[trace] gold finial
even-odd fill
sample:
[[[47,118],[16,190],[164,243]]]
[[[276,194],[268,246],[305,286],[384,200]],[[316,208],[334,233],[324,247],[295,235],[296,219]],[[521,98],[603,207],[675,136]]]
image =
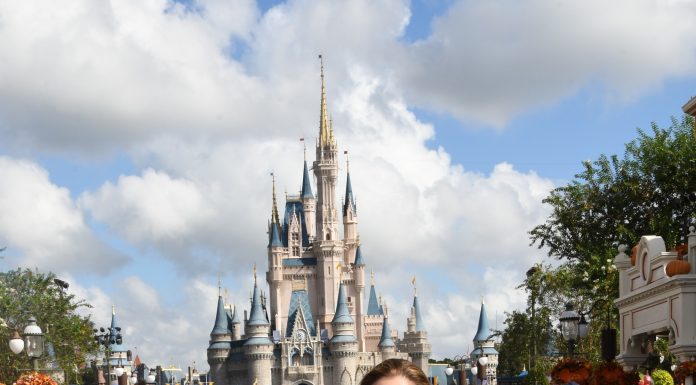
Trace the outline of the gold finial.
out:
[[[375,271],[371,270],[371,285],[374,286],[374,281],[375,283],[374,276],[374,272]]]
[[[115,315],[115,306],[116,305],[112,304],[112,315]]]
[[[275,179],[274,172],[271,172],[270,174],[272,178],[272,217],[271,222],[274,223],[279,223],[279,219],[277,207],[276,191],[275,184]]]
[[[326,94],[325,90],[323,58],[320,53],[319,57],[321,68],[321,96],[320,119],[320,128],[319,145],[323,147],[332,143],[333,143],[333,136],[327,111]]]
[[[218,274],[218,291],[220,297],[222,294],[221,281],[220,274]]]
[[[256,286],[257,280],[256,267],[256,263],[255,262],[253,266],[253,270],[254,282]]]
[[[411,282],[413,286],[414,290],[414,296],[417,296],[417,291],[416,280],[416,276],[414,275]]]
[[[344,150],[344,153],[346,157],[346,172],[349,173],[349,159],[348,150]]]
[[[484,298],[485,297],[481,296],[481,303],[483,306],[484,302]]]

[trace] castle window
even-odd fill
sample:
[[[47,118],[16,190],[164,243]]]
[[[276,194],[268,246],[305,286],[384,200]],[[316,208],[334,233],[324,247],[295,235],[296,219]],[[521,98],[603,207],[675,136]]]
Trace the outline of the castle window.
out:
[[[298,246],[294,246],[293,248],[292,246],[292,252],[293,256],[297,256],[296,257],[300,255],[300,248]]]
[[[293,234],[292,232],[292,241],[299,241],[299,234],[294,232]]]
[[[348,296],[347,298],[347,302],[350,303],[351,303],[351,298],[353,297]]]

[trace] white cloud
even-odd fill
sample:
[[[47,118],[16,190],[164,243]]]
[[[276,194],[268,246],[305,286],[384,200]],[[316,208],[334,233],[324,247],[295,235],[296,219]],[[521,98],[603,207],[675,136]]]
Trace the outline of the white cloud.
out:
[[[60,272],[75,271],[108,274],[118,265],[128,259],[103,243],[93,232],[85,221],[82,213],[73,202],[67,189],[54,185],[49,179],[49,175],[42,167],[31,161],[14,159],[0,156],[0,200],[0,235],[10,248],[17,251],[19,255],[8,257],[8,263],[15,263],[22,266],[33,267]]]
[[[465,120],[476,120],[502,127],[513,117],[537,107],[551,105],[591,85],[600,85],[608,100],[637,98],[644,91],[660,86],[668,78],[696,74],[696,46],[692,37],[696,31],[696,6],[693,2],[645,0],[606,1],[558,1],[532,0],[517,2],[501,0],[481,2],[457,1],[442,17],[434,21],[432,35],[410,47],[402,63],[402,79],[412,102],[432,109],[446,112]]]

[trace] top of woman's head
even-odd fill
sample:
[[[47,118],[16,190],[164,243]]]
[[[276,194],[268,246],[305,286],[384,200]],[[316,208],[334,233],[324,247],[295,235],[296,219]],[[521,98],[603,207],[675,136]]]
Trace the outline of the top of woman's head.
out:
[[[360,385],[375,385],[381,379],[397,377],[401,377],[407,380],[407,385],[430,385],[427,377],[420,368],[409,361],[401,359],[388,359],[377,365],[364,377],[360,383]]]

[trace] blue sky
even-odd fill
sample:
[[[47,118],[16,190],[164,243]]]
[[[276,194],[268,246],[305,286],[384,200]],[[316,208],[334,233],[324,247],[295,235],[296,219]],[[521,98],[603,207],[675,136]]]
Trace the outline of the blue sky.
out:
[[[253,263],[265,268],[265,225],[270,209],[270,170],[277,174],[280,189],[292,192],[300,183],[302,150],[297,138],[307,136],[311,161],[319,104],[318,53],[324,53],[329,103],[340,148],[350,150],[352,185],[359,201],[362,248],[396,319],[405,319],[392,327],[403,331],[410,298],[409,278],[417,271],[436,357],[454,354],[473,337],[480,296],[488,299],[490,316],[524,306],[524,295],[514,289],[531,263],[545,260],[544,253],[528,246],[526,231],[549,215],[541,201],[551,188],[570,182],[583,160],[623,152],[623,146],[653,121],[665,126],[696,91],[696,9],[689,2],[630,1],[611,4],[572,1],[553,7],[541,0],[509,1],[431,0],[240,2],[209,0],[175,4],[164,1],[127,1],[96,5],[87,0],[75,2],[76,12],[32,2],[0,5],[7,24],[0,37],[0,129],[0,174],[5,182],[0,189],[0,242],[9,246],[0,268],[37,267],[67,277],[76,293],[95,305],[93,319],[107,324],[112,302],[116,305],[130,341],[148,361],[204,362],[208,325],[212,325],[219,276],[229,291],[229,300],[246,307]],[[167,330],[189,330],[176,344]],[[159,352],[156,343],[175,345],[172,351]]]

